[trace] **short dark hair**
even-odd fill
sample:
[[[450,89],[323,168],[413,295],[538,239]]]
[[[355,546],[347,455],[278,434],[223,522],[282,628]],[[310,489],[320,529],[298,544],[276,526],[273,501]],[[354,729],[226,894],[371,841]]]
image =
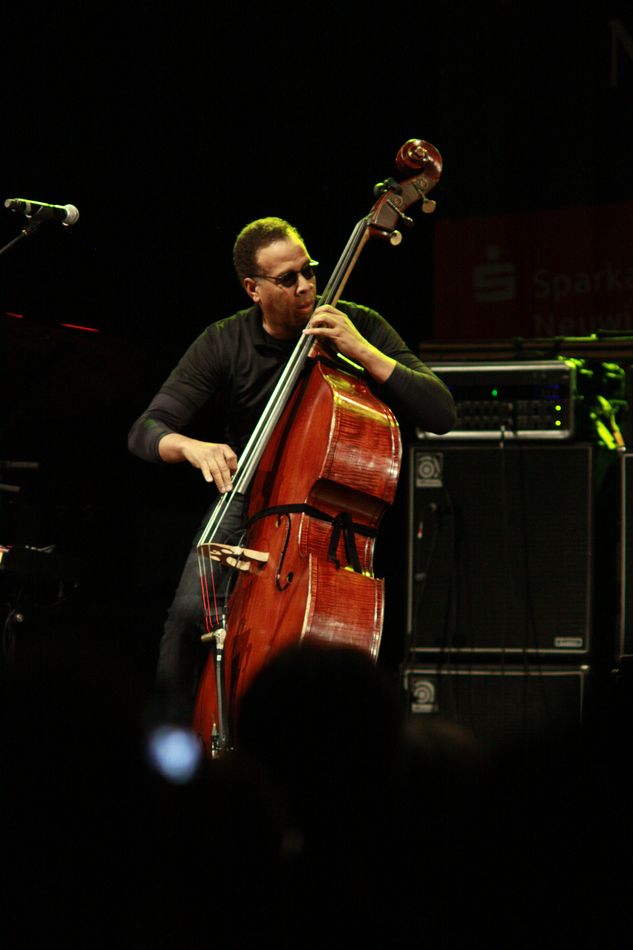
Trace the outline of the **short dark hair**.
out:
[[[277,217],[267,217],[252,221],[243,228],[238,235],[233,248],[233,262],[238,277],[241,283],[247,277],[254,275],[257,271],[256,257],[259,250],[277,241],[292,240],[303,245],[303,240],[298,230],[286,221]]]

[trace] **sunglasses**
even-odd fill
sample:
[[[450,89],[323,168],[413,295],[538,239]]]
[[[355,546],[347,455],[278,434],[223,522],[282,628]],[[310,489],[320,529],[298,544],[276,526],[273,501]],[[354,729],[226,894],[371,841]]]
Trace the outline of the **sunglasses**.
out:
[[[312,279],[315,275],[315,268],[318,267],[318,262],[311,260],[304,265],[299,271],[289,271],[277,277],[260,274],[253,275],[254,279],[262,279],[269,280],[280,286],[288,289],[294,287],[297,283],[299,274],[307,280]]]

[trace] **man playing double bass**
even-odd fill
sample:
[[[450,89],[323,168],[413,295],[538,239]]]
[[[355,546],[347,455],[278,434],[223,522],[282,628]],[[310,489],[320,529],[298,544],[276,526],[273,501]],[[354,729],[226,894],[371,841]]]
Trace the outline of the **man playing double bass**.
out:
[[[238,235],[232,253],[238,278],[251,301],[251,307],[209,325],[191,345],[145,411],[130,428],[129,451],[144,460],[162,463],[187,462],[199,470],[206,481],[215,485],[220,495],[230,492],[239,457],[270,396],[283,367],[303,333],[323,342],[364,369],[369,386],[401,419],[437,435],[449,431],[456,421],[452,396],[440,379],[412,353],[397,333],[378,313],[361,305],[340,301],[335,306],[318,306],[315,270],[318,264],[312,259],[298,230],[282,219],[270,217],[251,222]],[[189,719],[206,653],[199,637],[204,630],[196,538],[169,610],[159,650],[157,686],[167,699],[170,713]],[[225,439],[221,442],[207,442],[184,434],[199,411],[218,394],[223,395]],[[238,505],[224,524],[222,541],[236,543],[242,534],[244,514]]]

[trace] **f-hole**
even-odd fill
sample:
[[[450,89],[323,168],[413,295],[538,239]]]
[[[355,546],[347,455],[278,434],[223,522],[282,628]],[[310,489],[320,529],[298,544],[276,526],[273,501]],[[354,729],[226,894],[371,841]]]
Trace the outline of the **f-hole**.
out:
[[[278,569],[276,575],[276,585],[279,591],[283,591],[288,587],[292,580],[294,575],[292,571],[288,573],[283,584],[281,578],[283,565],[286,554],[290,536],[291,526],[291,522],[290,515],[286,513],[277,517],[276,527],[281,527],[282,517],[286,522],[286,533],[283,545]]]

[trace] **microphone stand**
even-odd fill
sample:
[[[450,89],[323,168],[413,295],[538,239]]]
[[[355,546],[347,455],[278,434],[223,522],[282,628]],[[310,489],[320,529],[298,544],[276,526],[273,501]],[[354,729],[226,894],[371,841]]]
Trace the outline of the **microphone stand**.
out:
[[[38,229],[42,222],[43,221],[33,220],[31,222],[23,227],[19,234],[0,249],[0,256],[6,252],[19,241],[27,237],[32,234]]]

